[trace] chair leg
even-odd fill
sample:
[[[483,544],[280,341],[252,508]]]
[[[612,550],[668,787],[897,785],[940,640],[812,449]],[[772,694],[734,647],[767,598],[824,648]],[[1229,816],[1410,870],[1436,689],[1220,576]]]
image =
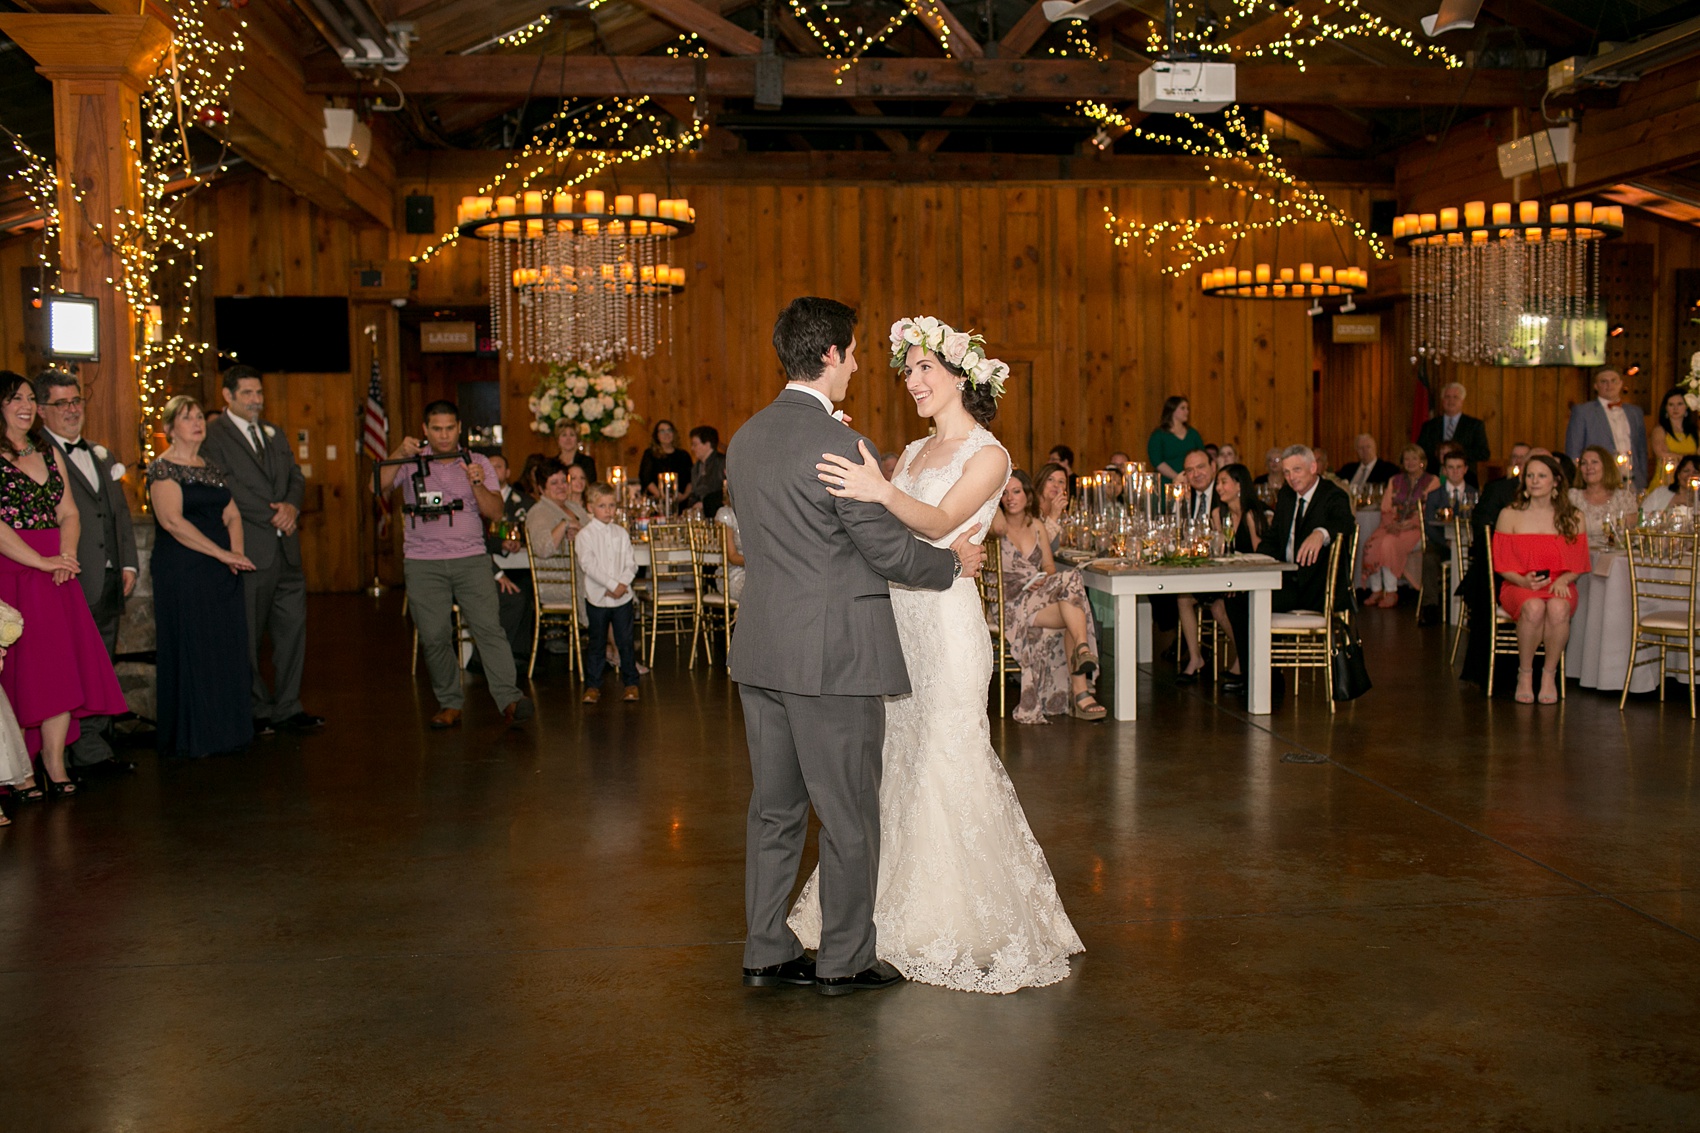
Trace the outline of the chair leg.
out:
[[[1639,645],[1638,633],[1632,633],[1631,644],[1623,685],[1620,696],[1620,712],[1624,710],[1635,666],[1635,661]]]
[[[412,636],[412,648],[410,670],[410,675],[416,676],[419,656],[419,636],[417,624],[414,625]]]
[[[1493,694],[1494,678],[1498,653],[1497,648],[1497,640],[1498,627],[1495,623],[1489,643],[1490,656],[1486,678],[1485,693],[1486,698],[1491,699]]]
[[[531,643],[526,675],[528,681],[532,679],[534,672],[539,639],[541,634],[541,614],[534,610],[534,624],[533,639]]]

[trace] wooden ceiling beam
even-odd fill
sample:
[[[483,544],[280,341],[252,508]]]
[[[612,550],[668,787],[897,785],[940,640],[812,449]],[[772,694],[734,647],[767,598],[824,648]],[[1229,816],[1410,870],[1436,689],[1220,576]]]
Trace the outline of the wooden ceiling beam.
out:
[[[985,49],[949,7],[941,0],[913,0],[910,7],[922,24],[946,51],[949,56],[956,59],[985,58]]]
[[[1361,118],[1337,107],[1329,106],[1293,106],[1283,104],[1269,106],[1270,110],[1328,142],[1349,150],[1362,151],[1373,145],[1376,139],[1370,124]]]
[[[1019,58],[1026,55],[1044,36],[1051,26],[1051,22],[1044,14],[1042,0],[1035,0],[1014,26],[1010,28],[998,42],[998,56],[1002,58]]]
[[[917,151],[924,153],[934,153],[948,137],[950,130],[930,130],[923,135],[917,144]],[[973,100],[959,100],[948,104],[940,113],[947,117],[962,117],[968,115],[976,105]]]
[[[960,99],[1059,102],[1085,99],[1136,101],[1143,63],[1058,59],[866,59],[841,75],[838,60],[788,59],[784,70],[786,98],[863,98],[956,101]],[[1238,94],[1245,105],[1329,105],[1351,108],[1442,106],[1494,107],[1531,105],[1544,87],[1545,71],[1447,70],[1432,67],[1314,66],[1303,72],[1287,65],[1241,64],[1238,70]],[[754,96],[755,58],[678,59],[658,56],[628,57],[571,56],[564,61],[558,80],[542,84],[549,93],[578,97],[607,97],[628,93]],[[438,56],[418,58],[392,78],[409,95],[453,95],[461,97],[521,97],[531,88],[537,60],[523,56]],[[320,94],[351,94],[354,82],[341,66],[328,60],[313,67],[307,89]]]
[[[1483,10],[1544,43],[1577,47],[1590,44],[1596,36],[1593,29],[1561,13],[1539,0],[1486,0]]]
[[[900,153],[910,152],[911,148],[908,137],[899,130],[876,128],[870,124],[871,130],[890,151]],[[861,99],[849,99],[848,104],[857,114],[873,118],[883,117],[883,112],[873,100]]]
[[[631,2],[679,29],[696,34],[704,41],[734,55],[756,55],[762,50],[760,38],[692,0],[631,0]]]

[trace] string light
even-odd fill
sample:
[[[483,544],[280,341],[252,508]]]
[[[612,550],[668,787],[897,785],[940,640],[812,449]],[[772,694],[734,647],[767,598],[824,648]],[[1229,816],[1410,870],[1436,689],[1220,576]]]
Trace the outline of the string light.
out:
[[[694,115],[681,133],[668,134],[663,119],[650,110],[650,96],[635,96],[586,104],[565,103],[535,131],[522,149],[473,196],[519,195],[539,181],[567,190],[600,175],[610,167],[688,150],[700,143],[707,133],[707,123]],[[424,263],[460,240],[458,228],[451,228],[409,259],[412,264]],[[695,34],[687,34],[665,50],[671,57],[707,58],[707,51]]]
[[[1209,34],[1242,32],[1267,23],[1285,23],[1288,29],[1276,38],[1248,46],[1204,38],[1195,30],[1196,22],[1185,18],[1185,12],[1195,11],[1192,3],[1183,4],[1174,44],[1167,43],[1164,26],[1153,20],[1148,26],[1146,46],[1150,55],[1162,57],[1171,50],[1226,56],[1238,60],[1268,59],[1295,63],[1302,72],[1308,67],[1308,51],[1351,38],[1386,40],[1410,52],[1413,57],[1438,61],[1449,69],[1463,66],[1462,59],[1438,44],[1421,41],[1408,30],[1363,9],[1358,0],[1334,0],[1325,11],[1308,12],[1303,6],[1268,0],[1233,0],[1233,9],[1215,26],[1205,25]]]
[[[1190,125],[1191,133],[1181,134],[1138,126],[1116,111],[1099,103],[1083,103],[1078,107],[1086,116],[1204,159],[1209,182],[1245,196],[1251,206],[1261,206],[1260,215],[1243,219],[1190,218],[1149,222],[1122,219],[1106,206],[1106,228],[1119,248],[1141,244],[1147,255],[1155,254],[1160,246],[1168,252],[1163,274],[1181,275],[1209,260],[1226,255],[1233,243],[1247,236],[1306,222],[1348,230],[1357,241],[1368,246],[1374,259],[1388,259],[1386,244],[1358,220],[1331,203],[1326,196],[1292,173],[1273,151],[1267,134],[1252,129],[1237,105],[1226,110],[1220,130],[1187,113],[1173,117]],[[1240,167],[1238,173],[1218,172],[1218,160]]]

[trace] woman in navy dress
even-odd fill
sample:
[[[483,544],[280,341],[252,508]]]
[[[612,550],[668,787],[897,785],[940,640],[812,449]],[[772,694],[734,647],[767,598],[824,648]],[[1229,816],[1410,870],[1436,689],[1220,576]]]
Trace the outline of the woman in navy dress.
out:
[[[222,471],[198,456],[207,429],[203,409],[193,397],[177,396],[168,403],[162,420],[171,446],[148,467],[147,478],[158,530],[151,561],[157,634],[158,750],[162,757],[198,757],[241,749],[253,740],[247,622],[241,573],[256,569],[243,552],[243,525]]]

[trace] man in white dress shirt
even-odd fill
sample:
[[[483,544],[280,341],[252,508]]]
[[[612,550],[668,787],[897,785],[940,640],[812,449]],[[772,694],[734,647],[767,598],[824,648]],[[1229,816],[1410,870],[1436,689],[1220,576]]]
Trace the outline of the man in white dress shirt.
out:
[[[1599,445],[1619,455],[1619,474],[1633,478],[1637,492],[1644,491],[1648,482],[1648,451],[1644,412],[1638,407],[1624,402],[1624,379],[1620,373],[1610,368],[1597,372],[1594,382],[1595,399],[1573,407],[1566,434],[1565,451],[1572,461],[1579,459],[1583,450],[1592,445]]]

